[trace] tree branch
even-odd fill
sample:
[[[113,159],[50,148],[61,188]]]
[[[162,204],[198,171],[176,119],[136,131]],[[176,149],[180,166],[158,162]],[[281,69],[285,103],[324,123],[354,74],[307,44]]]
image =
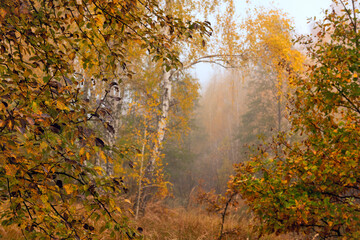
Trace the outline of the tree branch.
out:
[[[199,63],[209,63],[216,64],[226,69],[237,68],[242,67],[240,66],[231,66],[233,65],[228,66],[219,62],[223,62],[227,64],[230,64],[230,62],[224,58],[229,57],[242,58],[242,60],[246,60],[245,56],[247,55],[243,54],[237,54],[233,55],[229,54],[214,54],[212,55],[208,55],[200,57],[194,61],[178,69],[171,74],[170,79],[175,74],[186,69],[190,68],[195,65]]]

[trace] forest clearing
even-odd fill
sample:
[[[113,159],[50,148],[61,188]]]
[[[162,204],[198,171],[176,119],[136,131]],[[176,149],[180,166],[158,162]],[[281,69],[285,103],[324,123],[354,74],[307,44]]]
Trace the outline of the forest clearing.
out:
[[[255,0],[0,0],[0,239],[17,239],[84,240],[88,239],[209,240],[281,240],[360,239],[360,39],[359,26],[360,2],[356,0],[329,0],[320,16],[309,19],[309,33],[298,33],[291,15],[279,7],[262,5]],[[212,69],[202,73],[197,71],[204,65]]]

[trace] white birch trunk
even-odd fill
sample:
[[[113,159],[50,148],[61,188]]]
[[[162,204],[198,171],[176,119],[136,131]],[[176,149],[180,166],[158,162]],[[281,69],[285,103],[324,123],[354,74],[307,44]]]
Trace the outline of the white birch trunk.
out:
[[[172,86],[171,77],[175,70],[166,71],[165,67],[163,67],[163,72],[161,76],[162,91],[161,102],[161,112],[157,123],[156,136],[151,154],[146,168],[144,174],[144,179],[148,179],[146,180],[150,183],[153,178],[156,160],[160,157],[161,150],[163,143],[167,126],[170,106]],[[151,188],[145,188],[145,184],[140,184],[143,185],[139,187],[139,193],[136,206],[136,216],[140,215],[140,210],[144,214],[147,202],[151,197]],[[165,27],[161,30],[163,30],[165,37],[168,37],[169,32],[167,27]],[[168,11],[169,4],[171,0],[166,0],[166,11]]]
[[[166,127],[167,127],[169,111],[170,107],[171,95],[172,88],[171,77],[174,70],[167,71],[163,66],[163,73],[161,77],[161,82],[163,90],[161,101],[162,101],[161,106],[161,114],[158,122],[156,139],[154,143],[153,150],[148,164],[147,171],[152,172],[154,171],[155,163],[156,159],[160,158],[160,153],[165,135]],[[165,12],[169,12],[171,4],[172,4],[172,0],[165,0]],[[165,37],[169,37],[169,31],[168,27],[164,27],[162,30],[165,36]]]
[[[147,170],[151,173],[154,169],[154,167],[156,159],[160,157],[160,153],[165,135],[165,133],[168,121],[168,117],[170,108],[171,95],[172,87],[171,79],[172,71],[166,72],[165,69],[163,75],[162,73],[161,81],[163,86],[163,90],[161,108],[161,114],[159,119],[158,122],[156,139],[154,143],[153,149],[148,165]]]

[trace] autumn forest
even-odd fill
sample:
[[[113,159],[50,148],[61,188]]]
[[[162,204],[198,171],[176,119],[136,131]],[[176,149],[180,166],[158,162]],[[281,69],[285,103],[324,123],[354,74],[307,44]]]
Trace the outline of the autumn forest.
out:
[[[209,240],[262,239],[281,240],[360,239],[360,32],[360,0],[332,0],[330,6],[324,6],[322,17],[309,19],[309,34],[297,33],[292,16],[280,8],[255,5],[251,0],[0,0],[0,239],[88,240],[92,239]],[[211,76],[202,84],[194,71],[201,65],[213,68]]]

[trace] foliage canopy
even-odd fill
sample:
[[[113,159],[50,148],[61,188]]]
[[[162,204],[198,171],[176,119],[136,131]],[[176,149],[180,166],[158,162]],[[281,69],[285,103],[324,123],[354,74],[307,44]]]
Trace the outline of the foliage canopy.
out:
[[[280,134],[267,149],[263,149],[248,162],[237,166],[232,188],[241,193],[261,221],[261,229],[264,233],[297,231],[316,232],[321,238],[342,237],[356,239],[360,237],[359,201],[360,197],[359,187],[360,111],[359,62],[358,1],[334,1],[334,9],[326,12],[324,20],[317,23],[314,40],[304,40],[310,57],[309,63],[304,74],[298,74],[291,83],[294,91],[290,100],[292,129],[292,133],[302,135],[301,140],[294,142],[289,141],[286,135]]]
[[[121,207],[123,203],[115,194],[126,190],[120,177],[103,176],[102,168],[94,164],[98,161],[113,161],[107,152],[111,150],[121,156],[125,154],[120,148],[110,149],[105,141],[98,136],[89,126],[89,121],[100,121],[109,132],[114,130],[104,120],[101,108],[101,102],[108,97],[124,78],[131,78],[133,73],[128,70],[127,65],[132,61],[127,55],[127,46],[137,46],[147,50],[150,56],[168,69],[180,67],[179,53],[168,46],[174,41],[181,41],[189,38],[190,34],[209,35],[209,23],[191,22],[166,14],[157,0],[53,0],[49,1],[31,0],[0,1],[0,137],[0,190],[2,201],[9,206],[1,215],[2,226],[16,224],[21,228],[24,235],[29,237],[90,239],[97,232],[109,229],[115,235],[133,239],[136,235],[128,226]],[[105,82],[104,96],[97,106],[91,106],[82,94],[81,83],[89,82],[93,79]],[[92,224],[101,218],[105,220],[96,225]],[[170,33],[163,33],[166,28]]]

